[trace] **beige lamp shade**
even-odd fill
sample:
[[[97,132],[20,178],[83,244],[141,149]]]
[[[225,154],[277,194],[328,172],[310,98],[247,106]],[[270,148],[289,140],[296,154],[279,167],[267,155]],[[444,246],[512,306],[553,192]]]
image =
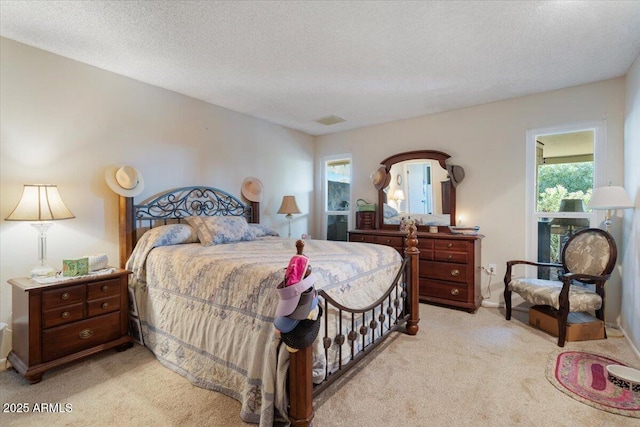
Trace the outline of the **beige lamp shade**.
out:
[[[293,214],[300,214],[301,212],[299,208],[296,203],[295,196],[291,195],[287,195],[283,197],[282,203],[277,213],[290,215]]]
[[[396,189],[393,196],[393,199],[399,201],[405,200],[405,196],[403,190],[399,189]]]
[[[607,186],[596,188],[592,196],[588,205],[590,209],[602,210],[607,209],[624,209],[635,207],[623,187],[619,186],[612,186]]]
[[[5,220],[22,221],[46,221],[76,218],[65,205],[60,196],[56,185],[24,185],[23,192],[20,200],[15,208]]]

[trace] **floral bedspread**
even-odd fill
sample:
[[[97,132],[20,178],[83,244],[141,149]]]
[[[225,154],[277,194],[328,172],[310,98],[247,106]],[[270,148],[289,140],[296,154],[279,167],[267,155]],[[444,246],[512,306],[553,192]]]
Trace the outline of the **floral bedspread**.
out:
[[[134,289],[145,344],[165,366],[186,377],[195,385],[221,392],[242,402],[241,419],[269,427],[287,411],[286,379],[288,353],[277,337],[273,322],[278,299],[276,287],[282,280],[290,258],[296,253],[295,240],[276,237],[262,237],[255,240],[208,246],[193,242],[193,236],[186,236],[183,229],[156,230],[146,233],[138,243],[126,266],[133,271],[130,286]],[[394,249],[381,245],[313,240],[306,240],[304,251],[316,276],[315,288],[327,290],[333,298],[350,307],[362,307],[378,299],[391,283],[401,263],[401,257]],[[324,352],[316,351],[321,347],[318,339],[314,351],[314,377],[324,375]]]

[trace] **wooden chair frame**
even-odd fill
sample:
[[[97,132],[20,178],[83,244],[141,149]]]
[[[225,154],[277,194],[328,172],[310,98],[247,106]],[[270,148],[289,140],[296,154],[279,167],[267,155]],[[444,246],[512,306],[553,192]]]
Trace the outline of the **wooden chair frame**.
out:
[[[605,291],[604,286],[614,268],[617,257],[617,248],[614,240],[610,234],[600,229],[594,228],[587,228],[572,235],[563,247],[561,256],[562,264],[550,263],[540,263],[522,260],[515,260],[507,261],[504,282],[505,286],[504,293],[506,312],[506,320],[510,320],[512,312],[512,292],[509,287],[512,280],[512,270],[514,266],[519,264],[540,267],[544,267],[563,268],[567,273],[561,277],[562,287],[559,297],[559,306],[557,318],[558,326],[558,347],[564,347],[566,339],[566,330],[568,315],[570,311],[569,296],[571,282],[574,280],[587,284],[591,284],[595,285],[595,292],[602,298],[602,306],[595,312],[598,319],[604,321],[605,301]],[[597,233],[604,237],[608,242],[610,249],[610,257],[601,275],[592,275],[570,272],[566,262],[566,251],[575,239],[585,233]]]

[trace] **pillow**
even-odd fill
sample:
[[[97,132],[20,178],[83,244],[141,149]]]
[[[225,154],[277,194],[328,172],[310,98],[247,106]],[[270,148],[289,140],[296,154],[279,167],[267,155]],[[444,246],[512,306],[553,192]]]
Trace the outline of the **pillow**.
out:
[[[384,218],[391,218],[398,215],[398,211],[387,204],[383,204],[383,214]]]
[[[276,231],[269,227],[261,224],[257,224],[251,223],[252,224],[248,224],[251,232],[255,238],[266,236],[278,236],[280,235]]]
[[[232,242],[255,239],[244,217],[236,216],[218,216],[204,217],[192,216],[186,218],[187,222],[195,229],[200,241],[202,245],[207,246]]]
[[[187,224],[169,224],[152,228],[144,233],[138,241],[131,255],[126,264],[126,268],[133,272],[134,278],[138,280],[145,275],[145,264],[148,253],[155,247],[199,242],[198,237],[195,230]]]

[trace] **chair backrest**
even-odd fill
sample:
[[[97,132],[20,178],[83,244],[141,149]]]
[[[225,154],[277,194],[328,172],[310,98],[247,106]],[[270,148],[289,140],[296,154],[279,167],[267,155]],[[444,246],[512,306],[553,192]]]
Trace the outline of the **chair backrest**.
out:
[[[615,265],[617,257],[617,248],[614,240],[610,234],[600,229],[594,228],[589,228],[580,231],[572,235],[565,245],[562,251],[562,261],[565,271],[599,276],[611,273]]]

